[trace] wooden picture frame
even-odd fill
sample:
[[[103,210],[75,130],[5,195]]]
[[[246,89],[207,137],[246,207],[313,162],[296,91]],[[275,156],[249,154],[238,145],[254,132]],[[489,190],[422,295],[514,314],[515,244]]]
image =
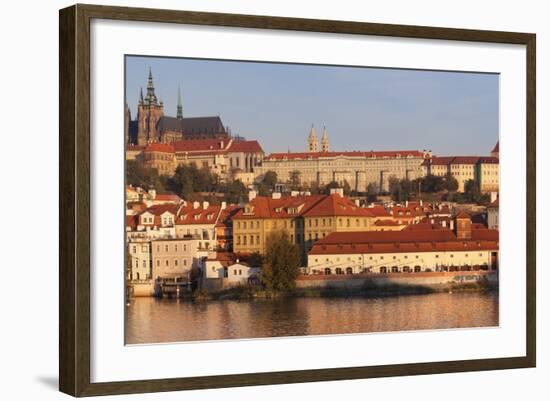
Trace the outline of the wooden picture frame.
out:
[[[535,57],[536,39],[535,34],[383,24],[243,15],[85,5],[76,5],[60,10],[59,16],[60,38],[60,67],[59,71],[60,93],[60,164],[59,221],[60,225],[59,354],[59,387],[62,392],[75,396],[84,396],[198,389],[382,377],[534,367],[536,360],[536,283],[535,260],[536,241],[535,124]],[[526,356],[520,357],[415,363],[407,364],[256,373],[213,376],[93,383],[90,379],[91,345],[90,322],[90,198],[90,21],[95,18],[100,19],[188,24],[225,27],[251,28],[429,39],[526,45],[527,94],[527,118],[526,122],[527,142],[527,203],[526,316]]]

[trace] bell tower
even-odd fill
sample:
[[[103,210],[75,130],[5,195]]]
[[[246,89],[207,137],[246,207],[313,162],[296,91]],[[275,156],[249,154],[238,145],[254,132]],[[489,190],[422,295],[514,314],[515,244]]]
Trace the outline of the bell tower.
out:
[[[307,142],[308,144],[308,152],[318,152],[318,140],[313,124],[312,124],[308,138]]]
[[[321,141],[321,151],[324,152],[328,152],[329,150],[329,143],[328,134],[325,126],[323,129],[323,133]]]
[[[158,120],[164,115],[164,108],[162,100],[159,102],[155,93],[151,68],[149,68],[149,73],[147,87],[147,93],[144,98],[142,89],[140,89],[140,99],[138,103],[137,122],[138,120],[138,132],[137,139],[138,145],[144,145],[148,143],[160,141],[159,134],[157,127]]]

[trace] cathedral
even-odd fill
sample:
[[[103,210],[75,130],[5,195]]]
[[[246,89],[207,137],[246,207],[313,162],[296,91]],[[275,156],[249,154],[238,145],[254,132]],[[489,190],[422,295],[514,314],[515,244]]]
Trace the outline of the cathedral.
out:
[[[136,119],[132,121],[130,110],[126,104],[125,111],[125,133],[126,143],[141,146],[151,143],[169,143],[186,139],[228,139],[229,135],[219,116],[191,117],[184,117],[181,94],[178,88],[178,99],[176,117],[165,116],[163,102],[156,97],[151,68],[149,70],[146,96],[141,89]]]

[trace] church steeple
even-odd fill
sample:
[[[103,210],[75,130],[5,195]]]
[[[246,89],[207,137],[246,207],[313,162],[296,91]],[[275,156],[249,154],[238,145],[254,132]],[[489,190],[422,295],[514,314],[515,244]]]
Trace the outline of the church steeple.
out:
[[[311,152],[318,152],[318,141],[314,127],[314,125],[312,124],[308,138],[307,143],[308,141],[308,151]]]
[[[180,87],[178,85],[178,93],[177,112],[177,119],[183,119],[183,111],[182,104]]]
[[[143,90],[141,86],[140,88],[140,95],[139,104],[143,104],[144,100],[143,94]]]
[[[148,103],[152,104],[156,104],[157,100],[154,89],[153,79],[151,67],[149,67],[149,72],[147,88],[147,93],[146,98]]]
[[[329,150],[329,143],[328,134],[325,126],[323,129],[323,133],[321,141],[321,151],[324,152],[328,152]]]

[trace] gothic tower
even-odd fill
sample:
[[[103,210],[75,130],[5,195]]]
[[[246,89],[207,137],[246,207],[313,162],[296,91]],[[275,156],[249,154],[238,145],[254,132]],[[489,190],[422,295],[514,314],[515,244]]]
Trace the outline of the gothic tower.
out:
[[[178,92],[177,111],[177,119],[181,120],[182,118],[183,120],[183,112],[181,96],[180,87],[178,87]]]
[[[325,126],[323,129],[323,133],[321,141],[321,151],[324,152],[328,152],[329,150],[329,143],[328,134]]]
[[[307,143],[308,141],[308,151],[311,152],[318,152],[318,141],[313,124],[312,124],[308,138]]]
[[[131,115],[130,110],[127,103],[125,104],[124,125],[124,132],[126,144],[130,144],[131,142],[129,127],[130,127]]]
[[[157,121],[164,115],[163,104],[162,100],[159,102],[155,93],[151,68],[149,68],[149,74],[147,88],[147,93],[144,99],[143,95],[143,91],[140,89],[140,99],[138,105],[138,111],[137,116],[138,126],[137,145],[144,145],[151,142],[157,142],[160,140],[157,128]]]

